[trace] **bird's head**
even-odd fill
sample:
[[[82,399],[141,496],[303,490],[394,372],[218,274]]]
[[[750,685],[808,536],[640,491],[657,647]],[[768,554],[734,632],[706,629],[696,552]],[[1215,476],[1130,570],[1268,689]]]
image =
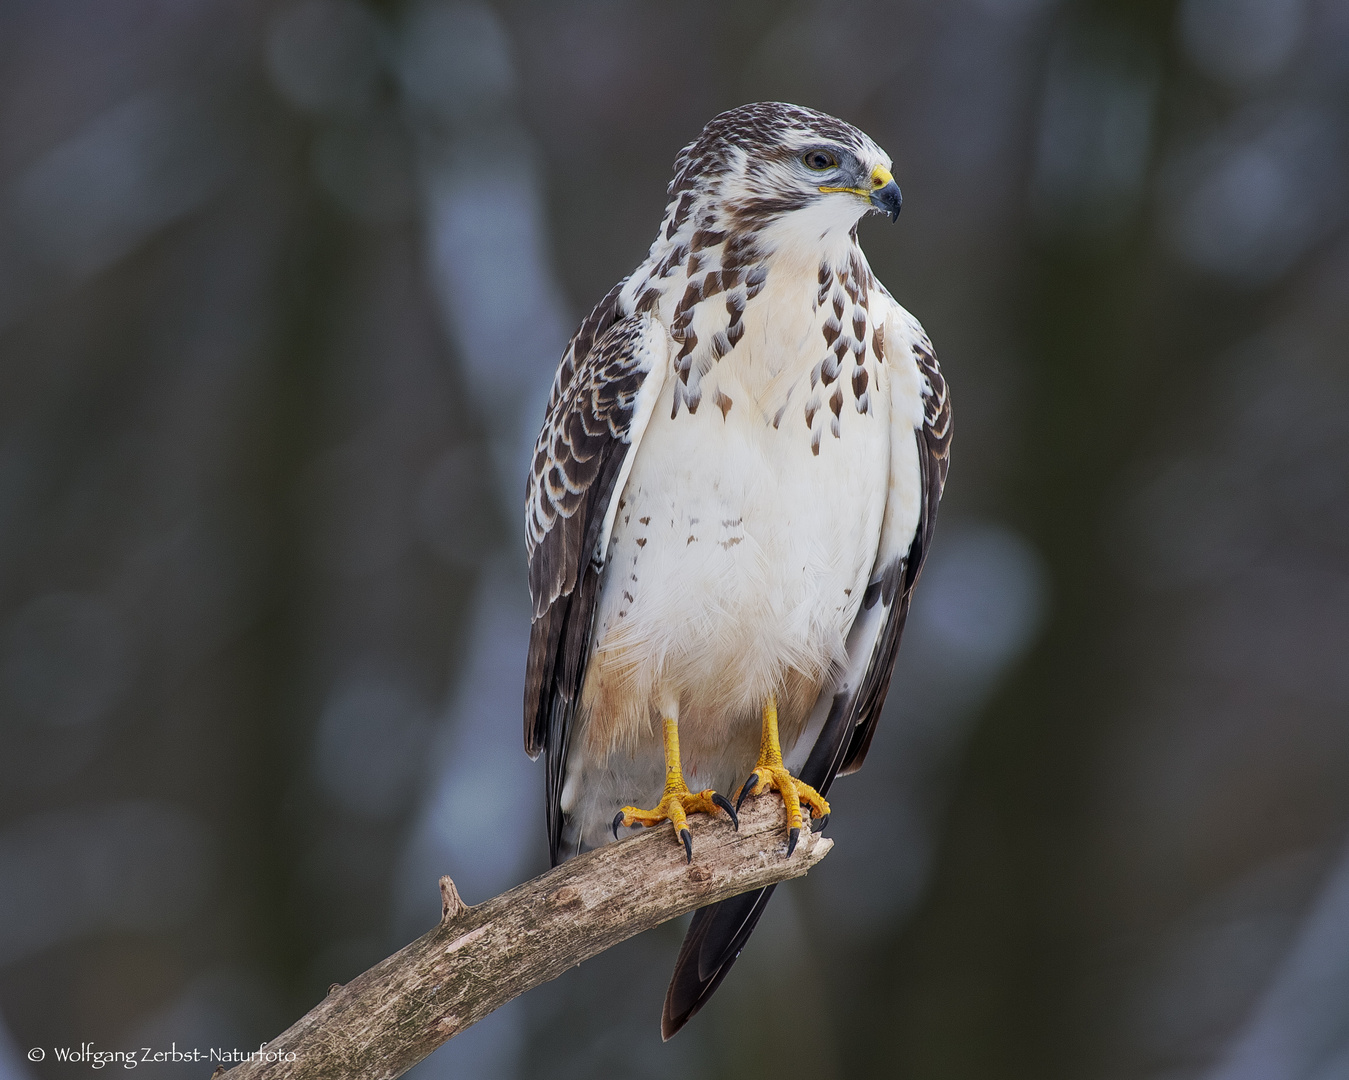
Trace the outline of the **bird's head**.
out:
[[[824,113],[785,103],[765,102],[741,106],[714,117],[697,138],[679,153],[671,186],[668,221],[714,216],[721,227],[753,230],[766,240],[775,236],[779,244],[799,241],[815,245],[846,236],[864,214],[874,209],[897,219],[902,196],[891,172],[891,159],[861,130]]]

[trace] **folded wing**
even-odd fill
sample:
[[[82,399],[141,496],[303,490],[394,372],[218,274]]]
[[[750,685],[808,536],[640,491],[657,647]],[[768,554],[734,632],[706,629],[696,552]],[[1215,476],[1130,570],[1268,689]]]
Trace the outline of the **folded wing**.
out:
[[[546,751],[546,802],[550,853],[554,865],[568,854],[561,851],[563,819],[560,803],[570,739],[584,674],[604,560],[618,500],[667,373],[669,337],[664,327],[647,314],[621,315],[616,287],[586,320],[571,343],[556,376],[543,428],[537,442],[526,494],[526,540],[533,611],[524,700],[524,741],[531,758]]]

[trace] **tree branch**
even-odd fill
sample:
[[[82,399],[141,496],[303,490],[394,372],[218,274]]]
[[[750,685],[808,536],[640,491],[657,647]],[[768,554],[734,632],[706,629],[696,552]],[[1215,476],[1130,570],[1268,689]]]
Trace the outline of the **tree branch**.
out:
[[[436,928],[342,987],[335,986],[321,1003],[270,1043],[259,1057],[223,1074],[231,1080],[335,1077],[392,1078],[400,1075],[443,1043],[515,997],[622,941],[688,911],[754,889],[806,874],[832,847],[832,840],[806,831],[791,859],[785,857],[785,816],[779,799],[753,799],[746,803],[736,832],[725,819],[694,819],[694,860],[691,866],[665,826],[585,854],[475,907],[464,906],[450,878],[441,878],[442,921]]]

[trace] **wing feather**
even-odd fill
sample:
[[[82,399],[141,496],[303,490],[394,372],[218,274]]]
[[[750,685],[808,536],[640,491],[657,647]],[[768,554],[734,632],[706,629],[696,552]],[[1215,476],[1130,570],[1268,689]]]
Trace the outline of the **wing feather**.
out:
[[[911,347],[921,384],[923,423],[913,431],[917,441],[921,498],[918,525],[904,555],[897,559],[883,536],[877,562],[885,568],[869,588],[864,604],[872,599],[872,588],[878,588],[877,600],[887,613],[883,628],[877,638],[870,665],[858,693],[855,725],[837,775],[847,775],[861,767],[870,746],[888,689],[912,595],[930,546],[948,469],[952,424],[951,404],[948,388],[928,339],[919,326],[896,304],[897,313],[909,319],[915,332]]]
[[[648,314],[623,315],[619,305],[620,284],[581,326],[559,365],[526,491],[526,540],[533,611],[524,700],[524,738],[526,751],[534,758],[546,750],[546,799],[550,852],[554,863],[560,861],[562,824],[560,801],[572,728],[580,694],[607,545],[619,496],[669,368],[668,332]]]

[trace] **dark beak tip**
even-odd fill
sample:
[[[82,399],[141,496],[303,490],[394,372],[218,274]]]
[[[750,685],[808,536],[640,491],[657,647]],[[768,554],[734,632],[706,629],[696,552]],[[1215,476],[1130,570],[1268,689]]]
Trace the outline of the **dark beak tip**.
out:
[[[891,218],[892,222],[897,221],[902,205],[902,194],[897,184],[892,181],[873,193],[871,199],[873,206]]]

